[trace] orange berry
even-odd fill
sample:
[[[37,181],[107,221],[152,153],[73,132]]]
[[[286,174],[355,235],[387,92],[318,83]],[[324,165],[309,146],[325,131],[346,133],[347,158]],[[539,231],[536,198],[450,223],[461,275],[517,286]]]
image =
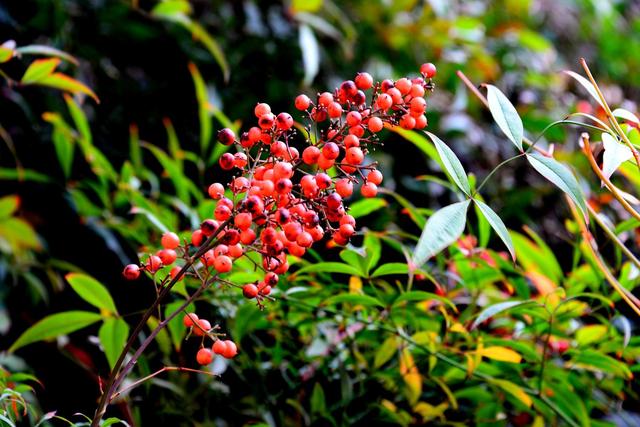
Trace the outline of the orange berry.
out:
[[[184,326],[188,328],[194,326],[194,322],[196,322],[199,320],[198,316],[194,313],[187,313],[183,318],[183,322]]]
[[[226,349],[227,345],[225,341],[217,339],[212,346],[212,349],[215,354],[223,355]]]
[[[375,197],[377,194],[377,186],[370,182],[366,182],[361,188],[361,193],[364,197],[368,198]]]
[[[211,325],[209,321],[205,319],[198,319],[197,322],[197,327],[195,324],[193,330],[194,335],[199,336],[204,336],[211,329]]]
[[[214,355],[212,351],[210,349],[206,348],[201,348],[197,353],[196,358],[197,362],[201,365],[206,365],[210,364],[213,360]]]
[[[311,103],[311,101],[307,95],[301,94],[296,97],[295,102],[295,107],[299,110],[303,111],[308,109]]]
[[[180,240],[177,234],[172,232],[168,232],[163,234],[161,241],[162,246],[166,249],[176,249],[180,244]]]
[[[222,353],[223,357],[227,358],[228,359],[235,357],[237,354],[237,348],[236,344],[232,341],[228,340],[225,341],[226,346],[224,352]]]
[[[220,255],[215,258],[214,263],[214,267],[218,273],[224,273],[229,272],[232,268],[232,262],[231,258],[225,255]]]

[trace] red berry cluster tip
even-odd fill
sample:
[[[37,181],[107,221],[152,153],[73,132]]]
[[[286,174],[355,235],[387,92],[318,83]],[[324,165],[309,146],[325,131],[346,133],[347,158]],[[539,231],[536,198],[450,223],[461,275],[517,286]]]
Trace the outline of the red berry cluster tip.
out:
[[[203,337],[203,344],[196,356],[197,362],[201,365],[207,365],[212,362],[215,354],[220,355],[228,359],[235,357],[237,353],[237,346],[233,341],[220,339],[216,333],[212,332],[213,328],[208,320],[199,318],[195,313],[186,313],[183,319],[184,326],[190,329],[195,336]],[[213,339],[213,344],[210,349],[204,346],[204,339],[207,337]]]

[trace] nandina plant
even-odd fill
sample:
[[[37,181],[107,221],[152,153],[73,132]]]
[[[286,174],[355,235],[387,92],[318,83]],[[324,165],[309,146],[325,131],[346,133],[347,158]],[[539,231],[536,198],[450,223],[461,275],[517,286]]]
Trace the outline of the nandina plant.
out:
[[[123,277],[134,281],[144,272],[153,277],[158,296],[142,317],[119,356],[104,387],[92,424],[98,426],[112,399],[122,393],[121,386],[145,349],[171,320],[182,314],[184,326],[202,342],[195,358],[200,365],[210,364],[216,355],[232,359],[238,352],[237,345],[209,321],[186,309],[194,300],[214,284],[241,289],[243,295],[263,308],[279,278],[289,270],[288,256],[303,257],[309,247],[329,236],[333,245],[345,245],[356,233],[356,223],[344,203],[359,185],[362,197],[375,197],[384,177],[374,162],[367,163],[366,156],[380,141],[379,133],[386,127],[399,126],[408,130],[425,128],[427,124],[425,94],[433,90],[434,64],[426,63],[420,67],[421,77],[375,82],[369,73],[360,73],[352,80],[345,81],[332,92],[323,92],[312,98],[303,94],[295,97],[295,108],[301,112],[301,122],[297,124],[289,112],[274,114],[267,103],[258,103],[254,109],[257,125],[238,135],[226,127],[218,132],[218,141],[226,146],[236,146],[236,154],[224,153],[219,160],[220,169],[234,173],[229,183],[214,182],[208,188],[208,195],[217,202],[212,218],[204,220],[188,239],[181,239],[176,232],[168,231],[161,237],[161,250],[147,256],[142,265],[130,264],[124,268]],[[177,309],[160,321],[124,364],[139,334],[176,284],[186,277],[196,280],[200,285]],[[255,262],[255,268],[264,272],[263,279],[252,283],[235,283],[227,278],[236,259],[254,253],[262,262]],[[162,267],[174,265],[167,274]]]

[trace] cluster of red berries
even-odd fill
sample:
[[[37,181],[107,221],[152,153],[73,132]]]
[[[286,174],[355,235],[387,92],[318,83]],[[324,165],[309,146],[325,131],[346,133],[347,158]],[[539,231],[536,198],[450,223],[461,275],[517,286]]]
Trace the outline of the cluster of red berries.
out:
[[[208,320],[199,318],[195,313],[186,313],[183,319],[183,323],[185,327],[190,328],[191,332],[195,335],[203,338],[204,345],[204,338],[209,337],[213,339],[213,345],[209,348],[203,345],[198,352],[196,356],[197,362],[201,365],[207,365],[212,362],[216,354],[228,359],[235,357],[237,353],[237,346],[232,340],[220,340],[216,334],[212,332],[212,326]]]
[[[205,220],[182,246],[176,233],[165,233],[162,238],[163,249],[150,256],[142,267],[133,264],[125,267],[124,276],[131,280],[138,278],[142,269],[154,274],[162,267],[173,264],[180,255],[186,259],[196,250],[200,256],[201,265],[190,268],[204,268],[206,277],[227,273],[232,269],[234,260],[251,251],[262,255],[262,264],[257,266],[266,272],[263,280],[241,286],[225,283],[242,288],[245,298],[255,298],[260,306],[278,282],[278,275],[288,271],[287,254],[300,257],[314,244],[329,234],[336,245],[345,245],[356,232],[356,222],[342,202],[353,194],[355,186],[359,184],[362,197],[375,197],[383,178],[375,162],[365,164],[366,156],[379,141],[379,133],[386,127],[400,126],[405,129],[421,129],[427,126],[425,93],[433,89],[432,79],[436,72],[435,65],[428,63],[420,67],[421,77],[375,82],[369,73],[360,73],[352,80],[345,80],[335,91],[319,93],[314,99],[302,94],[295,98],[295,107],[303,113],[303,124],[296,123],[290,113],[273,114],[268,104],[259,102],[254,109],[257,124],[238,136],[229,128],[218,131],[217,140],[227,146],[236,145],[237,152],[223,154],[219,160],[220,168],[236,173],[227,186],[217,182],[209,186],[208,195],[217,202],[212,218]],[[170,272],[170,278],[176,278],[182,267],[175,266]]]

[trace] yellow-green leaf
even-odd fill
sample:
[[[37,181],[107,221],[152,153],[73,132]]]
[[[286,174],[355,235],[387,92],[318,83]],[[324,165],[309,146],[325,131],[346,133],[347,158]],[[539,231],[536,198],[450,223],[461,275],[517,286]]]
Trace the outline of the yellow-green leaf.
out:
[[[102,310],[106,310],[110,313],[116,313],[117,311],[113,300],[107,288],[95,279],[87,275],[79,273],[70,273],[65,276],[68,282],[76,293],[83,299],[89,303]]]
[[[514,383],[506,380],[499,379],[490,380],[492,383],[515,398],[526,406],[530,408],[533,402],[531,398],[521,387]]]
[[[505,347],[497,346],[489,346],[477,351],[480,355],[494,360],[513,363],[519,363],[522,359],[521,355],[515,351]]]
[[[99,331],[99,339],[110,367],[112,370],[116,362],[126,343],[129,332],[129,326],[125,321],[119,318],[106,318]]]
[[[60,59],[56,58],[50,58],[48,59],[42,59],[36,60],[30,64],[22,78],[20,83],[26,84],[30,84],[37,83],[44,78],[52,74],[57,67],[61,63]]]

